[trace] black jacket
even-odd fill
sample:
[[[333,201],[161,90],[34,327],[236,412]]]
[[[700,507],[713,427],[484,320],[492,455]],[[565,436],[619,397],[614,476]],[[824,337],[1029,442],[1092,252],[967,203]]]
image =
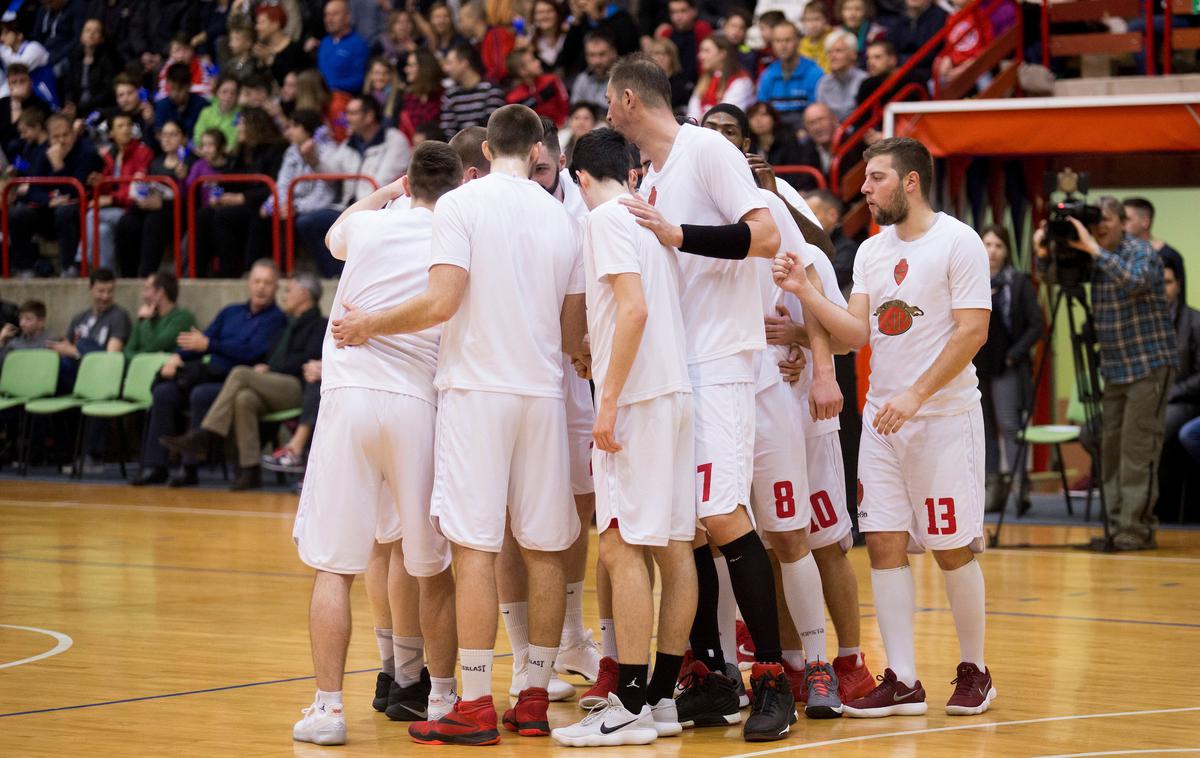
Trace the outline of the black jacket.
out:
[[[1200,404],[1200,312],[1180,302],[1174,321],[1179,343],[1179,370],[1175,381],[1168,394],[1168,401]]]
[[[272,351],[268,361],[268,367],[271,372],[288,374],[303,379],[303,365],[308,361],[321,359],[327,320],[322,316],[318,307],[314,307],[291,320],[280,335],[279,339]]]
[[[988,340],[976,355],[974,362],[981,376],[988,377],[1003,373],[1007,368],[1023,366],[1027,372],[1031,359],[1031,350],[1043,334],[1044,320],[1033,283],[1028,276],[1009,268],[1007,272],[1010,276],[1009,286],[1011,293],[1009,312],[1010,324],[1006,327],[999,308],[997,280],[1006,275],[1005,270],[993,279],[993,310],[989,325]]]
[[[90,66],[85,64],[83,49],[78,47],[70,54],[68,61],[68,69],[64,78],[60,83],[63,90],[64,100],[77,104],[77,118],[85,118],[94,111],[115,106],[114,88],[112,82],[119,70],[119,66],[110,48],[106,46],[96,51],[93,62]]]

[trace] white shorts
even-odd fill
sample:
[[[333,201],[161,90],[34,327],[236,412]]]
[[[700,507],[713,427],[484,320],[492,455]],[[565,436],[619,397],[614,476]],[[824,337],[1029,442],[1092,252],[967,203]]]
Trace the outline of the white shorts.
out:
[[[692,394],[673,393],[619,407],[614,436],[623,449],[614,455],[595,449],[592,456],[596,482],[596,514],[599,533],[616,525],[624,542],[632,545],[665,546],[669,540],[692,542],[696,525],[693,409]]]
[[[839,543],[843,551],[848,551],[853,545],[852,523],[848,513],[845,488],[845,474],[839,432],[835,430],[806,439],[807,472],[809,479],[809,500],[812,516],[808,539],[810,548],[817,549]]]
[[[574,495],[590,494],[596,490],[593,480],[592,453],[593,441],[592,434],[595,418],[592,394],[589,382],[579,377],[570,361],[569,357],[564,356],[564,383],[563,388],[566,411],[567,434],[569,449],[570,473],[571,490]]]
[[[560,398],[522,396],[508,393],[451,389],[440,393],[437,426],[435,476],[431,508],[435,528],[451,542],[477,550],[499,552],[503,544],[507,512],[512,533],[521,547],[541,551],[562,551],[572,544],[581,530],[570,490],[565,408]]]
[[[693,387],[695,443],[695,494],[698,519],[731,513],[740,505],[749,505],[754,459],[755,423],[754,382],[738,382]]]
[[[809,491],[806,463],[804,431],[799,419],[795,393],[786,382],[778,381],[758,392],[755,397],[755,427],[751,503],[756,528],[762,532],[792,532],[808,528],[811,518],[807,495]]]
[[[428,513],[433,480],[435,407],[424,400],[402,394],[362,388],[347,387],[329,390],[323,395],[293,533],[302,562],[317,569],[342,574],[354,574],[366,571],[373,543],[403,540],[405,568],[411,576],[434,576],[450,565],[449,545],[433,530]]]
[[[898,433],[882,436],[871,426],[879,409],[869,404],[864,410],[859,462],[860,499],[859,526],[861,531],[909,532],[911,550],[945,550],[969,546],[976,552],[983,551],[984,455],[982,408],[977,404],[970,410],[956,415],[918,417],[907,421]]]

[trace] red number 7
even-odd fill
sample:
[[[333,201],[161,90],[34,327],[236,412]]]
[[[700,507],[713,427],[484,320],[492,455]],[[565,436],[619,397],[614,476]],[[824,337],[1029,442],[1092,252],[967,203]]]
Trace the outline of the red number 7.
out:
[[[703,481],[701,502],[707,502],[710,497],[710,491],[712,471],[712,463],[706,463],[697,466],[697,473],[702,476]]]

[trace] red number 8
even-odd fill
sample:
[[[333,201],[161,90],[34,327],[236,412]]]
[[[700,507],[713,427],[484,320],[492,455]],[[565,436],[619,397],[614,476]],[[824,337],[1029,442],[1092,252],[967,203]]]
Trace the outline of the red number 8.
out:
[[[793,486],[790,480],[776,482],[774,485],[774,492],[777,517],[782,518],[789,518],[795,515],[796,511],[796,505],[794,497]]]

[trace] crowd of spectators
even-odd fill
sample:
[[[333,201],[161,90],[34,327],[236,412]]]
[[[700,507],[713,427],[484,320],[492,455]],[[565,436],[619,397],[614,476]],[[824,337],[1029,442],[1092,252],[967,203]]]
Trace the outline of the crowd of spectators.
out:
[[[669,73],[677,114],[694,119],[716,103],[732,103],[752,113],[756,127],[753,149],[770,161],[830,170],[832,138],[840,122],[941,28],[953,9],[922,0],[873,5],[871,0],[810,0],[755,14],[735,1],[647,0],[632,5],[598,0],[452,0],[16,0],[0,20],[0,142],[7,179],[31,176],[71,177],[84,185],[89,203],[85,240],[90,258],[121,276],[144,277],[158,270],[171,243],[175,187],[141,177],[170,176],[182,194],[198,183],[198,216],[180,255],[194,246],[200,276],[240,276],[265,253],[288,212],[263,184],[234,183],[211,176],[234,173],[264,174],[276,180],[282,205],[291,181],[309,172],[365,174],[382,186],[404,172],[414,144],[484,123],[504,103],[524,103],[562,128],[567,154],[578,135],[603,124],[607,75],[617,58],[642,49]],[[17,275],[79,275],[81,250],[76,191],[68,187],[18,184],[11,196],[11,270]],[[369,181],[296,184],[297,255],[323,276],[336,276],[341,268],[324,247],[324,235],[338,211],[371,189]],[[989,17],[972,15],[939,62],[938,76],[953,76],[996,32]],[[932,55],[912,78],[925,83],[934,75]],[[57,256],[41,255],[36,239],[56,242]],[[806,190],[813,180],[788,178]],[[92,212],[100,217],[94,240]]]

